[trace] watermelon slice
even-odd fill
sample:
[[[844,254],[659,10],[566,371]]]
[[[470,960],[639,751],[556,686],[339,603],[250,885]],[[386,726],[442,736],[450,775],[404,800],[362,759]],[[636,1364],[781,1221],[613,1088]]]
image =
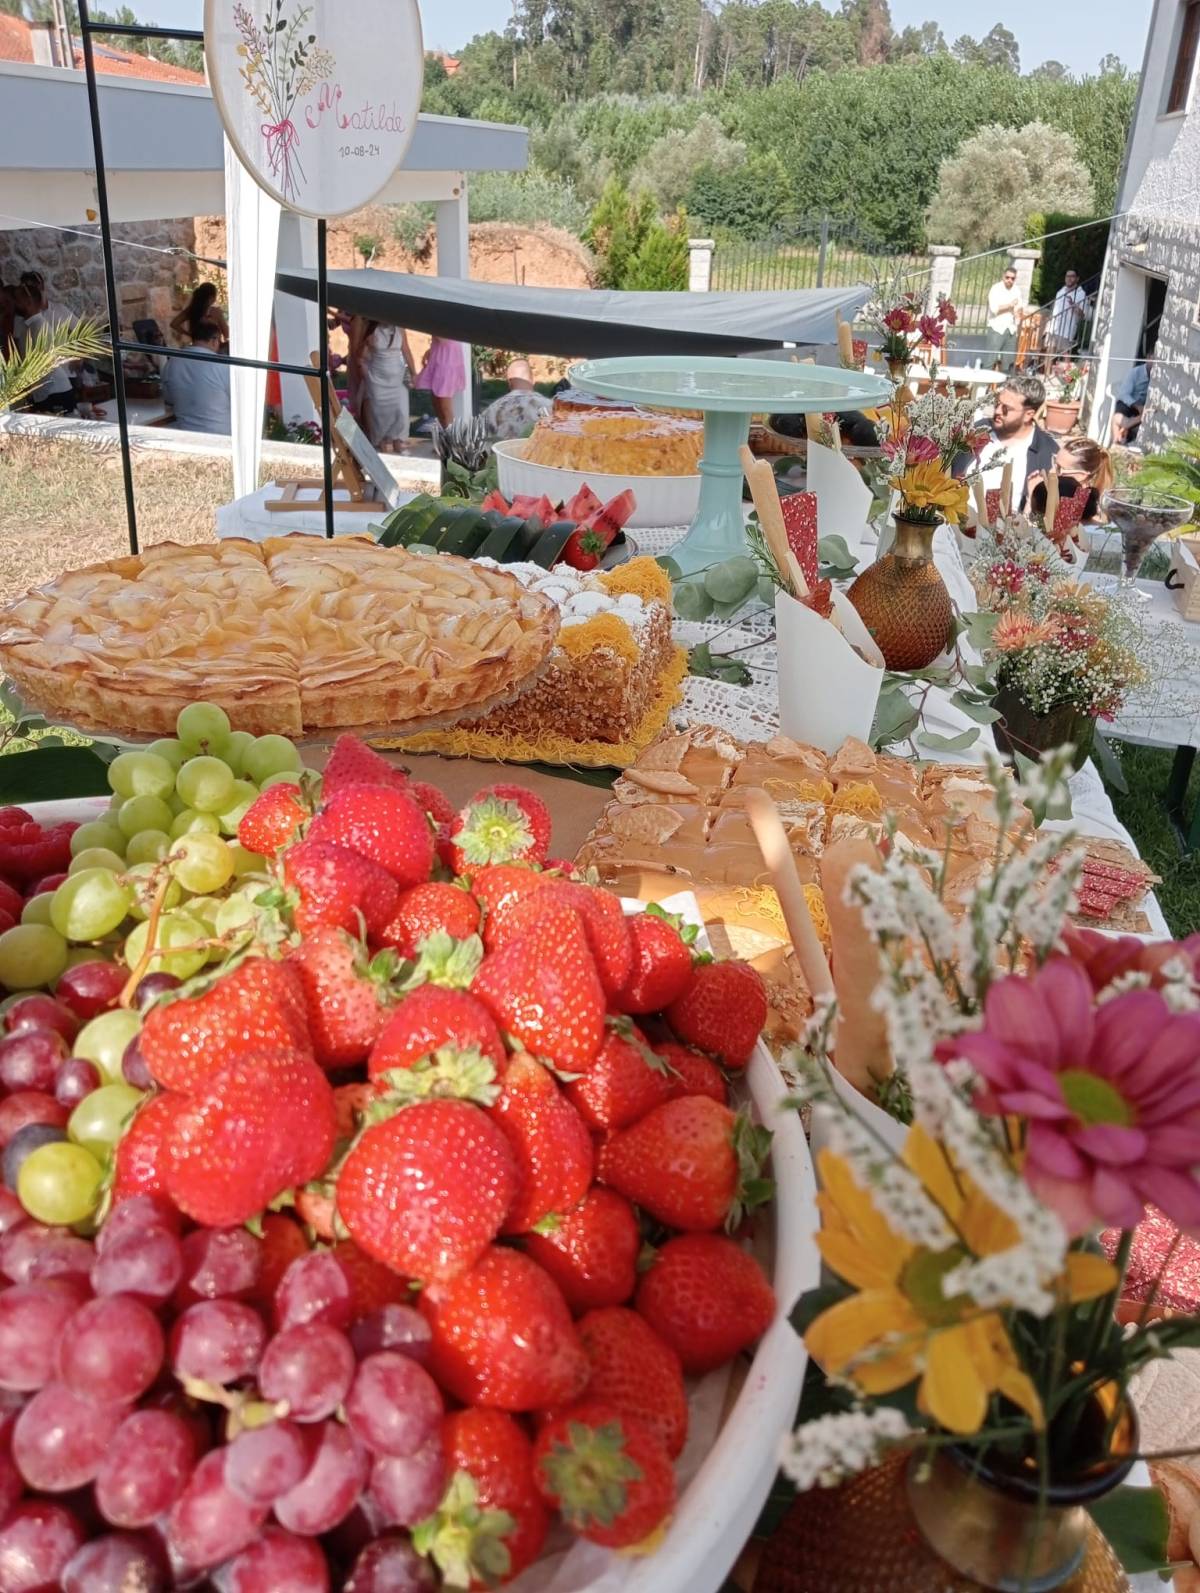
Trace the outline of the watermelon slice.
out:
[[[596,530],[605,538],[605,545],[610,544],[625,525],[636,508],[636,498],[631,489],[625,489],[600,508],[580,522],[580,528]]]
[[[527,519],[538,510],[538,506],[544,501],[544,496],[535,496],[528,494],[516,494],[511,502],[510,509],[511,515],[523,519]],[[554,518],[553,513],[550,518]]]
[[[602,507],[602,501],[586,483],[563,505],[562,519],[572,521],[577,523],[586,519]]]
[[[493,490],[484,498],[479,507],[482,513],[493,511],[497,512],[507,518],[511,513],[511,507],[508,501],[499,490]]]

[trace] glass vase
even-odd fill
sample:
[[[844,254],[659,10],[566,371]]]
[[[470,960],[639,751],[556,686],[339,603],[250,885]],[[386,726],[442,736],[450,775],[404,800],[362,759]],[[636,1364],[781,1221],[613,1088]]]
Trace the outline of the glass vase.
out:
[[[932,540],[938,524],[918,522],[895,516],[895,539],[889,552],[862,572],[846,594],[878,645],[890,670],[902,671],[926,667],[946,649],[953,617],[951,597],[932,559]]]

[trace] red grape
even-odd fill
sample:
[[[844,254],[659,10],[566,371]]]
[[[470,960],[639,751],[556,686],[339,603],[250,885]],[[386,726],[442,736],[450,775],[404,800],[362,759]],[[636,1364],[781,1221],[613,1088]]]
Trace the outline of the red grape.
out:
[[[105,1534],[85,1544],[73,1557],[62,1572],[61,1593],[159,1593],[168,1586],[165,1556],[151,1540],[124,1534]]]
[[[388,1303],[359,1319],[350,1330],[350,1337],[357,1356],[361,1359],[384,1350],[393,1350],[424,1364],[430,1355],[431,1331],[428,1321],[414,1308],[396,1303]]]
[[[407,1537],[385,1535],[366,1545],[357,1558],[350,1576],[344,1585],[344,1593],[429,1593],[436,1585],[433,1571],[428,1560],[418,1554]]]
[[[19,1502],[24,1492],[24,1481],[6,1448],[0,1448],[0,1524],[5,1521]]]
[[[60,1383],[49,1383],[34,1395],[18,1418],[13,1431],[12,1454],[29,1487],[47,1492],[67,1492],[92,1481],[98,1472],[108,1446],[125,1412],[120,1405],[103,1406],[81,1397]]]
[[[139,982],[134,991],[134,1004],[139,1012],[144,1012],[163,995],[178,988],[181,982],[178,977],[164,971],[146,974]]]
[[[92,1285],[98,1295],[128,1294],[156,1307],[172,1297],[182,1277],[184,1263],[182,1246],[175,1234],[162,1227],[148,1226],[138,1230],[130,1230],[114,1243],[110,1243],[97,1257],[91,1273]],[[127,1203],[123,1202],[116,1209],[119,1213]]]
[[[25,1220],[26,1214],[16,1195],[10,1190],[0,1187],[0,1237],[17,1224]]]
[[[170,1345],[171,1362],[177,1376],[194,1378],[221,1385],[227,1385],[252,1376],[259,1366],[267,1336],[264,1323],[255,1309],[239,1300],[200,1301],[185,1310],[176,1321],[172,1330]]]
[[[389,1526],[410,1527],[432,1513],[441,1501],[446,1485],[446,1462],[440,1432],[414,1454],[402,1458],[383,1455],[377,1456],[372,1467],[369,1486],[370,1496]]]
[[[337,1328],[348,1328],[352,1314],[352,1291],[350,1281],[344,1269],[334,1256],[325,1251],[311,1251],[289,1263],[274,1293],[275,1324],[279,1329],[312,1321],[324,1322]]]
[[[104,1518],[115,1526],[129,1528],[145,1527],[169,1510],[182,1493],[196,1462],[196,1440],[186,1420],[169,1410],[142,1409],[124,1418],[107,1449],[96,1479],[95,1501]]]
[[[59,1338],[66,1324],[79,1308],[81,1301],[72,1290],[59,1287],[49,1280],[10,1287],[0,1293],[0,1388],[33,1392],[54,1378]]]
[[[128,971],[123,965],[102,961],[88,961],[67,969],[58,980],[55,990],[57,1000],[64,1004],[84,1022],[112,1008],[116,1003],[128,978]]]
[[[129,1233],[155,1227],[165,1228],[174,1234],[179,1234],[181,1223],[180,1215],[176,1208],[163,1198],[148,1194],[138,1194],[126,1197],[113,1208],[96,1236],[95,1244],[97,1255],[103,1255],[109,1246]]]
[[[25,1030],[0,1041],[0,1084],[10,1092],[31,1091],[52,1092],[59,1065],[69,1053],[69,1045],[62,1035],[50,1029]]]
[[[227,1448],[225,1476],[227,1485],[250,1503],[268,1505],[300,1483],[308,1470],[316,1446],[313,1433],[292,1422],[282,1420],[243,1430]]]
[[[26,899],[48,892],[54,891],[68,876],[66,872],[58,872],[44,876],[27,888]]]
[[[54,1096],[46,1091],[22,1089],[0,1101],[0,1148],[6,1146],[15,1133],[29,1123],[47,1123],[65,1129],[70,1114],[68,1110],[55,1100]]]
[[[184,1491],[171,1510],[168,1522],[168,1536],[175,1553],[189,1566],[201,1569],[214,1566],[236,1554],[254,1540],[267,1516],[266,1508],[249,1504],[230,1489],[224,1481],[225,1450],[216,1449],[204,1456],[197,1465]]]
[[[360,1364],[346,1403],[346,1417],[353,1432],[376,1453],[400,1457],[414,1454],[439,1432],[444,1411],[441,1394],[428,1372],[411,1358],[395,1352],[383,1352],[369,1357]]]
[[[128,1043],[122,1055],[122,1074],[126,1082],[136,1088],[146,1090],[153,1088],[155,1081],[142,1051],[139,1036],[135,1035]]]
[[[71,1056],[64,1060],[59,1067],[55,1077],[54,1088],[55,1099],[70,1110],[89,1094],[101,1086],[102,1077],[95,1064],[83,1058]]]
[[[315,1421],[331,1415],[347,1396],[355,1370],[353,1350],[344,1334],[325,1323],[313,1322],[287,1328],[275,1336],[265,1350],[259,1369],[259,1388],[264,1400],[285,1402],[289,1414],[299,1421]]]
[[[0,1587],[7,1593],[42,1593],[59,1587],[65,1567],[84,1541],[84,1528],[71,1511],[56,1503],[42,1500],[29,1500],[19,1505],[0,1529]]]
[[[85,1279],[90,1272],[93,1256],[92,1245],[65,1230],[27,1221],[11,1228],[0,1237],[0,1271],[17,1283],[60,1274],[82,1274]]]
[[[259,1242],[245,1228],[224,1229],[199,1229],[184,1238],[184,1275],[178,1302],[181,1308],[200,1299],[248,1296],[257,1282],[261,1261]]]
[[[288,1530],[304,1536],[316,1536],[332,1530],[350,1513],[366,1481],[368,1469],[368,1454],[344,1425],[335,1421],[326,1421],[321,1428],[318,1446],[308,1473],[296,1487],[275,1502],[274,1511],[277,1521]]]
[[[16,1420],[26,1401],[26,1395],[15,1390],[0,1389],[0,1449],[9,1449],[12,1430]]]
[[[134,1401],[152,1384],[162,1365],[164,1354],[163,1332],[156,1317],[146,1306],[131,1297],[119,1294],[92,1300],[69,1321],[59,1345],[58,1365],[61,1381],[78,1395],[102,1404]]]
[[[43,1145],[66,1141],[67,1135],[63,1129],[47,1124],[27,1124],[10,1139],[0,1158],[5,1186],[14,1193],[17,1189],[20,1170],[28,1156]]]
[[[51,1030],[57,1032],[69,1045],[81,1027],[77,1015],[61,1003],[50,996],[33,994],[13,1003],[4,1016],[4,1033],[11,1036],[38,1030]]]
[[[222,1593],[284,1593],[328,1593],[330,1578],[325,1556],[320,1547],[309,1538],[299,1537],[274,1526],[267,1526],[253,1544],[243,1550],[219,1572],[218,1585]]]

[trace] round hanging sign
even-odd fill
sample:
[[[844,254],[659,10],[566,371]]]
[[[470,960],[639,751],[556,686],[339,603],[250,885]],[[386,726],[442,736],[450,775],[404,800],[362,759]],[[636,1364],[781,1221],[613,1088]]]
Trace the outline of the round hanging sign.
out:
[[[260,186],[291,211],[319,218],[338,217],[362,207],[384,188],[403,159],[415,131],[423,83],[424,59],[418,0],[205,0],[204,24],[206,65],[214,100],[232,146]]]

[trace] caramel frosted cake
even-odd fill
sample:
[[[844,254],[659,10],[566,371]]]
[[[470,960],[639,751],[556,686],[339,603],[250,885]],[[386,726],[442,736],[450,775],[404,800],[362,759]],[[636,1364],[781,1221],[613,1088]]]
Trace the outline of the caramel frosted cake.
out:
[[[697,474],[703,449],[704,424],[696,419],[637,410],[595,409],[557,406],[541,418],[523,447],[525,461],[569,470],[623,476],[684,476]]]
[[[577,761],[624,764],[662,728],[686,668],[686,654],[671,639],[670,581],[652,559],[640,558],[609,572],[585,574],[562,566],[551,571],[532,564],[512,564],[501,567],[532,594],[554,605],[560,617],[558,636],[543,672],[522,696],[465,726],[404,740],[406,749],[531,761]]]
[[[560,621],[557,606],[501,570],[453,557],[428,558],[379,547],[369,538],[347,537],[331,542],[300,534],[254,543],[236,539],[195,546],[159,544],[142,553],[71,571],[0,610],[0,665],[30,705],[86,729],[133,735],[172,735],[179,708],[199,697],[222,705],[239,726],[255,733],[323,734],[346,728],[446,721],[506,700],[542,666],[551,651]]]

